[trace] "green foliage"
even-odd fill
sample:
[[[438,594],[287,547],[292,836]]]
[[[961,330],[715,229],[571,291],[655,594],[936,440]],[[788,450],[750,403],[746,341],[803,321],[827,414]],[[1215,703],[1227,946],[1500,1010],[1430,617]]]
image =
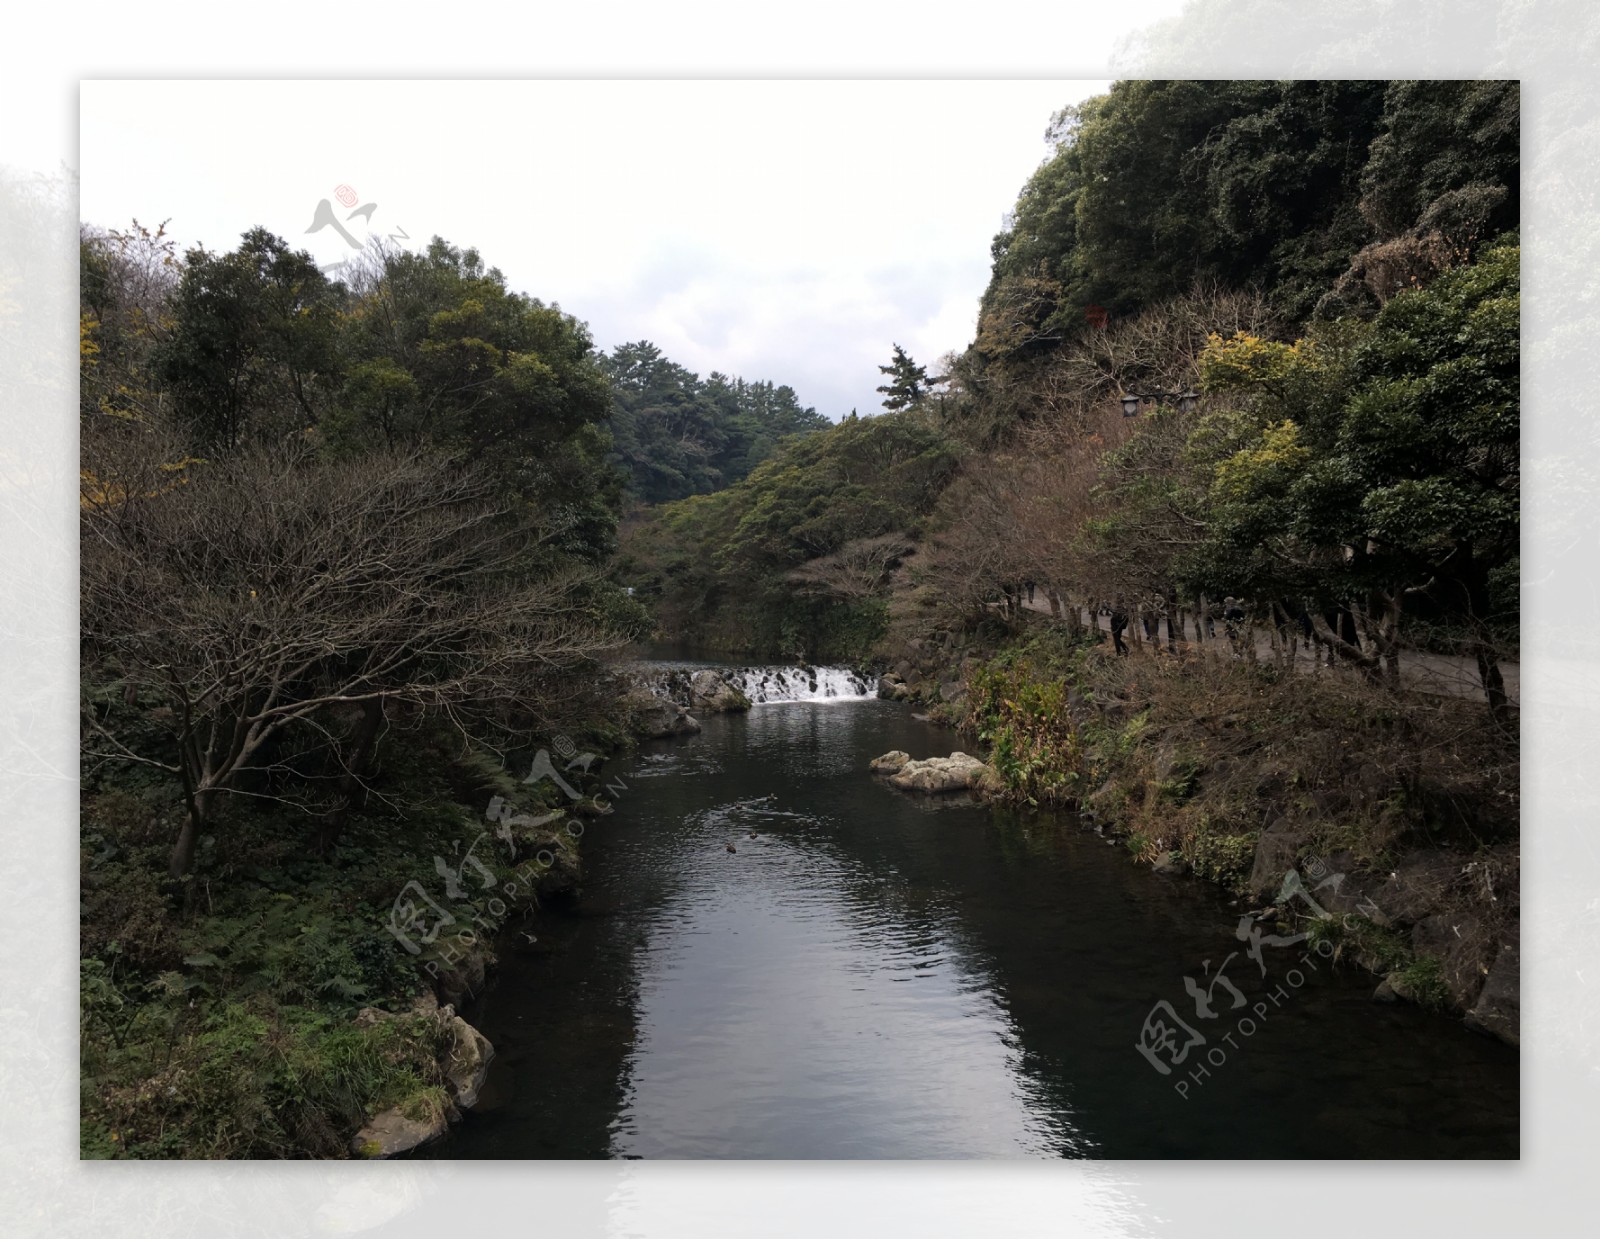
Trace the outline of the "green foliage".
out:
[[[308,256],[260,227],[245,233],[237,250],[218,256],[199,248],[188,253],[172,304],[173,328],[154,354],[155,370],[175,398],[178,416],[190,426],[199,446],[235,446],[243,436],[272,436],[318,422],[339,371],[337,336],[343,299],[343,287],[330,283]]]
[[[1056,152],[1022,188],[1010,226],[994,239],[992,276],[980,314],[978,349],[989,360],[1022,358],[1208,282],[1231,288],[1261,287],[1288,321],[1304,323],[1368,245],[1402,235],[1441,235],[1450,246],[1466,247],[1517,225],[1519,98],[1515,82],[1215,81],[1117,81],[1108,93],[1057,115],[1049,135]]]
[[[605,427],[610,401],[609,381],[593,352],[587,327],[555,306],[509,289],[500,270],[486,266],[476,249],[454,247],[436,236],[424,253],[390,253],[358,286],[341,326],[342,371],[338,399],[317,428],[329,454],[347,458],[375,445],[427,447],[493,476],[507,493],[518,496],[551,528],[550,546],[577,559],[598,563],[611,553],[624,479],[608,460],[613,443]]]
[[[1249,875],[1253,866],[1257,840],[1257,833],[1230,833],[1197,831],[1190,838],[1183,855],[1197,875],[1225,886],[1235,886]]]
[[[432,1015],[403,1016],[358,1026],[314,1009],[278,1003],[266,997],[191,1008],[180,996],[160,1004],[150,1019],[151,1036],[119,1046],[87,1046],[81,1085],[84,1101],[80,1148],[83,1157],[181,1158],[274,1158],[342,1155],[348,1135],[368,1114],[395,1105],[436,1105],[443,1097],[440,1062],[446,1034]]]
[[[934,417],[921,410],[843,422],[822,432],[791,439],[734,488],[663,505],[628,532],[622,574],[658,602],[660,624],[671,633],[693,634],[698,641],[756,654],[789,657],[799,651],[814,659],[863,657],[883,633],[886,620],[882,581],[863,583],[850,564],[851,549],[895,533],[914,538],[957,463],[957,448]]]
[[[1453,997],[1443,974],[1443,970],[1439,960],[1433,957],[1419,955],[1399,971],[1398,986],[1406,997],[1422,1006],[1436,1010],[1444,1010],[1451,1005]]]
[[[460,746],[460,735],[425,725],[394,736],[384,769],[371,778],[376,795],[350,819],[337,850],[321,856],[306,848],[307,823],[270,801],[246,799],[230,807],[228,827],[237,844],[226,858],[213,858],[193,901],[163,879],[162,848],[133,845],[151,809],[171,804],[177,790],[125,782],[105,769],[85,801],[83,871],[86,906],[81,964],[82,1148],[85,1157],[261,1157],[338,1156],[361,1119],[394,1104],[425,1112],[442,1104],[437,1022],[404,1014],[426,982],[417,959],[405,953],[386,929],[393,901],[408,881],[421,880],[461,924],[489,941],[497,926],[530,910],[535,893],[507,899],[502,914],[470,898],[481,890],[478,877],[464,878],[467,901],[448,899],[433,863],[473,846],[502,893],[516,865],[546,846],[569,868],[575,843],[565,832],[525,841],[515,858],[487,830],[483,808],[496,792],[529,812],[564,796],[549,785],[533,791],[518,782],[497,754]],[[369,1006],[400,1016],[356,1025],[357,1010]],[[596,787],[597,776],[566,776]]]
[[[1093,324],[1092,307],[1123,316],[1208,280],[1236,287],[1252,282],[1266,284],[1292,315],[1303,316],[1366,238],[1357,207],[1360,172],[1380,118],[1383,85],[1370,82],[1125,81],[1060,118],[1052,132],[1057,151],[1021,192],[1012,225],[994,241],[994,274],[983,304],[985,317],[1018,300],[1010,294],[1020,280],[1045,276],[1058,282],[1056,297],[1035,299],[1031,311],[1045,340],[1056,340]]]
[[[601,363],[613,386],[609,426],[614,437],[616,457],[628,475],[628,492],[648,504],[665,503],[737,484],[790,437],[824,429],[831,424],[813,409],[801,406],[792,388],[767,382],[749,382],[714,372],[705,380],[666,359],[652,343],[644,341],[617,346]]]
[[[1447,195],[1474,186],[1500,190],[1494,206],[1479,223],[1485,237],[1516,226],[1520,181],[1520,84],[1513,81],[1440,80],[1434,81],[1401,80],[1389,83],[1385,92],[1382,132],[1372,141],[1368,162],[1361,175],[1362,211],[1382,235],[1395,235],[1411,227],[1435,203]]]
[[[1350,956],[1375,973],[1394,976],[1397,991],[1412,1002],[1434,1010],[1444,1010],[1452,1005],[1452,997],[1438,958],[1416,954],[1405,936],[1393,929],[1379,925],[1362,916],[1351,914],[1338,917],[1311,918],[1306,925],[1309,947],[1319,950],[1329,944],[1334,961]]]
[[[1248,393],[1247,413],[1235,416],[1236,432],[1218,435],[1216,419],[1198,425],[1189,442],[1192,467],[1211,470],[1209,538],[1190,561],[1189,576],[1254,593],[1290,593],[1335,598],[1360,590],[1429,587],[1440,610],[1484,626],[1498,619],[1491,584],[1517,556],[1519,525],[1519,249],[1513,244],[1486,249],[1477,262],[1442,274],[1429,288],[1397,294],[1369,327],[1332,329],[1290,348],[1254,340],[1214,340],[1200,366],[1212,390]]]
[[[891,364],[877,368],[890,380],[875,390],[884,394],[883,407],[889,412],[897,412],[916,407],[925,399],[934,386],[944,381],[942,377],[929,377],[924,367],[915,363],[900,345],[894,344]]]
[[[1136,752],[1149,724],[1149,711],[1141,711],[1119,724],[1100,716],[1092,717],[1084,722],[1081,731],[1084,750],[1088,760],[1087,771],[1088,782],[1092,783],[1106,779],[1120,771]]]
[[[1061,679],[1034,679],[1032,666],[1013,664],[1009,666],[987,665],[969,678],[969,718],[980,739],[991,745],[989,760],[1014,796],[1031,804],[1062,804],[1078,798],[1084,777],[1083,745],[1066,704],[1067,684]]]

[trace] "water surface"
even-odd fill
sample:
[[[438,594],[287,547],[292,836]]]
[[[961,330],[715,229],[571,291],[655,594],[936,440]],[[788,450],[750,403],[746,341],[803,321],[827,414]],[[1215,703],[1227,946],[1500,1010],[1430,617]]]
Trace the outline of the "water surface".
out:
[[[429,1153],[448,1158],[1516,1157],[1518,1054],[1447,1017],[1370,1001],[1374,979],[1358,969],[1305,971],[1296,950],[1267,951],[1268,979],[1240,953],[1227,967],[1252,1006],[1276,987],[1285,996],[1232,1048],[1215,1035],[1238,1026],[1220,989],[1217,1020],[1199,1021],[1182,982],[1235,951],[1239,907],[1210,885],[1154,875],[1065,816],[1019,815],[959,800],[931,801],[898,793],[866,771],[870,758],[896,747],[920,758],[961,747],[954,733],[919,720],[901,703],[834,701],[759,705],[747,715],[710,717],[699,736],[651,744],[605,773],[624,782],[615,813],[587,831],[584,892],[572,910],[545,914],[532,944],[512,933],[488,991],[468,1012],[499,1050],[482,1107]],[[1181,1095],[1134,1048],[1147,1014],[1165,999],[1226,1057]],[[1297,988],[1282,979],[1295,966],[1305,981]]]

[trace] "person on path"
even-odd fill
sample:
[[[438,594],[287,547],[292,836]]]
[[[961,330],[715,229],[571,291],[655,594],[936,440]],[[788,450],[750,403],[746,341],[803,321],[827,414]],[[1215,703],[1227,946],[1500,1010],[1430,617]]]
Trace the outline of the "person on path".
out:
[[[1241,626],[1246,616],[1240,600],[1228,595],[1224,601],[1224,612],[1225,630],[1229,641],[1237,655],[1240,642]]]
[[[1035,582],[1032,580],[1027,580],[1025,583],[1027,594],[1027,602],[1030,606],[1034,603],[1035,589]]]
[[[1120,601],[1112,607],[1110,619],[1110,627],[1113,638],[1115,654],[1120,656],[1128,654],[1128,648],[1121,635],[1128,625],[1128,616],[1125,608]]]

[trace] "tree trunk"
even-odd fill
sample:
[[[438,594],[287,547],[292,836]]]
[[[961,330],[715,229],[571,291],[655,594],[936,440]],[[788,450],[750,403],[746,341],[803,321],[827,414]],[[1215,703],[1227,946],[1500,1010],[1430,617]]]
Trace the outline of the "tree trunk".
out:
[[[318,852],[325,853],[332,849],[348,820],[349,814],[363,788],[363,779],[370,771],[378,740],[385,717],[384,700],[380,697],[361,702],[361,715],[352,738],[351,756],[339,781],[340,802],[324,820],[318,836]]]
[[[1461,579],[1466,595],[1467,606],[1473,633],[1471,652],[1475,655],[1491,718],[1504,729],[1511,726],[1511,711],[1497,652],[1493,646],[1485,618],[1492,613],[1487,573],[1475,558],[1468,560]]]
[[[1510,727],[1510,707],[1497,654],[1487,642],[1479,642],[1476,654],[1480,676],[1486,695],[1491,716],[1501,727]]]
[[[1354,617],[1348,609],[1340,605],[1334,619],[1338,626],[1338,632],[1329,622],[1324,614],[1313,615],[1314,631],[1329,650],[1329,667],[1335,666],[1335,654],[1351,666],[1358,668],[1370,678],[1377,679],[1376,658],[1361,648],[1354,626]]]
[[[1292,654],[1286,614],[1278,601],[1274,600],[1267,604],[1267,619],[1270,627],[1269,640],[1275,663],[1286,669],[1292,668]]]
[[[1399,592],[1390,593],[1377,589],[1370,591],[1366,609],[1361,618],[1372,654],[1374,679],[1381,675],[1393,686],[1398,685],[1398,631],[1400,611]]]
[[[209,822],[215,789],[201,789],[190,793],[187,799],[189,812],[169,858],[169,876],[175,880],[192,873],[199,840],[204,828]]]

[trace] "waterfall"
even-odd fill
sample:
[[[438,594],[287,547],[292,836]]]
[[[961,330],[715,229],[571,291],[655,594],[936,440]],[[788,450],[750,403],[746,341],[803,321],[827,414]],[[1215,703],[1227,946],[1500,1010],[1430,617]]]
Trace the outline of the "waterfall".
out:
[[[724,678],[747,696],[753,704],[791,702],[858,701],[872,698],[876,695],[870,682],[850,669],[842,667],[769,666],[734,669],[723,672]]]
[[[875,699],[875,681],[848,668],[835,666],[783,665],[733,667],[698,664],[690,665],[641,660],[628,666],[633,679],[673,702],[692,709],[692,681],[696,675],[709,671],[744,694],[753,705],[795,702],[849,702]]]

